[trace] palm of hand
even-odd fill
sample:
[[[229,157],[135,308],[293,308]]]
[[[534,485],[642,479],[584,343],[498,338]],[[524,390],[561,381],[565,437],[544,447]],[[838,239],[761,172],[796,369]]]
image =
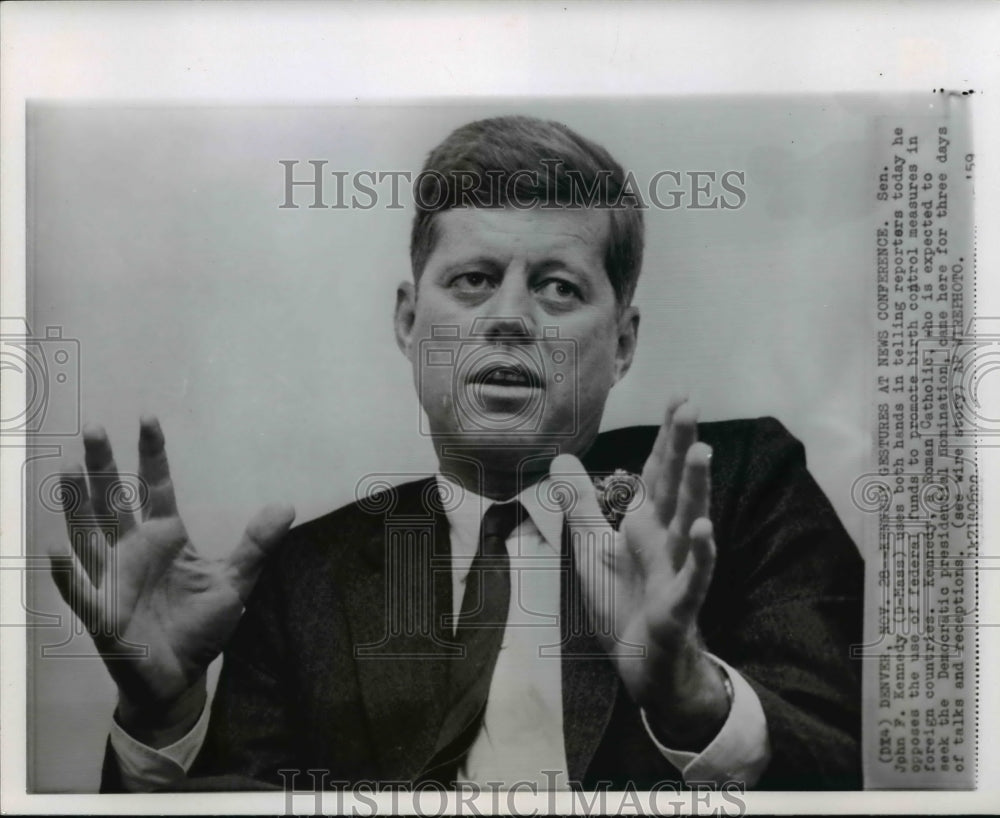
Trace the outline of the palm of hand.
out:
[[[590,616],[601,642],[630,693],[641,702],[653,687],[686,672],[701,650],[696,620],[710,581],[714,562],[712,527],[708,517],[710,448],[696,441],[696,417],[684,404],[672,405],[643,471],[641,492],[617,532],[604,523],[589,479],[576,459],[565,455],[553,464],[553,475],[570,475],[576,503],[565,506],[577,567]]]
[[[698,646],[696,613],[689,601],[694,565],[687,562],[688,540],[662,524],[651,505],[646,504],[625,516],[620,531],[615,532],[614,555],[609,571],[612,591],[609,607],[589,597],[588,601],[607,624],[602,631],[611,637],[602,639],[606,650],[627,688],[632,691],[641,691],[650,676],[659,674],[659,668],[686,650]],[[650,552],[658,552],[674,559],[652,559]],[[681,555],[685,559],[679,567],[674,563]]]
[[[207,666],[223,649],[235,629],[243,609],[243,604],[221,561],[209,560],[199,555],[188,538],[179,517],[148,522],[137,528],[115,549],[116,571],[110,575],[110,582],[118,582],[111,596],[118,604],[107,614],[105,632],[111,634],[108,648],[119,654],[131,655],[139,661],[123,662],[119,672],[111,671],[119,684],[127,688],[139,681],[140,687],[153,701],[170,701],[194,683]]]
[[[295,515],[291,507],[267,507],[254,517],[234,551],[225,560],[209,560],[197,553],[178,514],[159,424],[152,417],[141,422],[139,476],[145,498],[142,508],[143,523],[137,525],[131,510],[109,502],[110,488],[120,481],[107,436],[98,428],[84,433],[89,482],[79,467],[63,476],[65,510],[74,553],[67,558],[53,558],[53,577],[63,597],[88,630],[122,694],[140,708],[163,709],[195,684],[232,636],[265,557],[287,532]]]

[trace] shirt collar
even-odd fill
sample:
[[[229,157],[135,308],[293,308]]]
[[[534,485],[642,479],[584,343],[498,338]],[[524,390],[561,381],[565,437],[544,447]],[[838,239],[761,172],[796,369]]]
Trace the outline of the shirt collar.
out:
[[[443,498],[454,498],[453,502],[444,502],[445,511],[449,524],[456,535],[453,539],[453,548],[460,544],[471,544],[472,548],[476,549],[483,516],[489,507],[496,502],[463,488],[445,475],[439,473],[435,476]],[[564,515],[560,507],[546,496],[551,477],[546,476],[543,480],[525,489],[514,498],[521,502],[545,542],[558,554],[561,550],[563,519]]]

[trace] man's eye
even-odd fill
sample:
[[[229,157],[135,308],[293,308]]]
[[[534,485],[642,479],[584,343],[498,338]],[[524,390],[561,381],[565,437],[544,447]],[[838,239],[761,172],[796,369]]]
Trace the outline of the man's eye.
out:
[[[568,281],[561,279],[547,279],[540,284],[538,289],[544,296],[560,300],[564,300],[577,299],[581,298],[581,293],[578,287]]]
[[[488,275],[484,273],[474,272],[459,274],[452,281],[452,287],[461,291],[470,292],[482,291],[490,288],[492,283]]]

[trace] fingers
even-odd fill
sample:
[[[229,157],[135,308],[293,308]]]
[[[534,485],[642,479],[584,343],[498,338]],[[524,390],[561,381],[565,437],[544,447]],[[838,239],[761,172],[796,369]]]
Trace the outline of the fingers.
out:
[[[675,513],[687,454],[697,439],[697,421],[698,411],[691,403],[684,403],[674,414],[659,480],[655,485],[654,498],[659,518],[664,525],[669,525]]]
[[[264,508],[254,516],[248,525],[239,543],[227,560],[227,567],[232,583],[240,598],[245,604],[256,582],[265,558],[280,542],[290,528],[295,516],[295,510],[290,505],[272,505]]]
[[[143,508],[143,519],[174,516],[178,513],[166,454],[164,437],[158,420],[152,416],[144,415],[140,420],[139,453],[139,474],[148,489],[148,499]]]
[[[648,487],[653,487],[661,471],[663,461],[666,455],[674,416],[677,410],[689,400],[686,396],[672,396],[668,401],[664,421],[659,430],[651,452],[644,465],[642,476],[644,482]]]
[[[673,518],[676,508],[685,461],[689,448],[697,441],[697,421],[698,411],[690,402],[686,401],[676,407],[670,418],[670,423],[662,442],[662,448],[655,464],[651,469],[646,484],[650,491],[658,517],[664,526],[668,526]]]
[[[78,464],[74,464],[60,475],[59,495],[62,501],[67,533],[73,551],[78,556],[91,580],[98,586],[101,584],[108,545],[104,531],[97,527],[83,470]]]
[[[62,598],[91,634],[101,633],[104,629],[104,607],[101,592],[95,587],[75,554],[65,555],[57,555],[50,553],[49,558],[51,575]]]
[[[98,518],[99,525],[120,537],[129,532],[135,525],[134,516],[128,504],[122,501],[121,483],[110,443],[103,426],[87,425],[83,431],[85,461],[90,478],[92,510]]]
[[[688,550],[693,541],[692,529],[696,520],[700,518],[708,518],[711,488],[710,479],[710,468],[711,448],[705,443],[696,443],[690,446],[684,459],[675,512],[670,523],[670,529],[673,535],[672,539],[677,545],[672,556],[674,571],[679,570],[687,558]]]
[[[716,553],[712,523],[708,518],[700,517],[692,524],[690,532],[690,555],[681,573],[684,583],[684,590],[678,603],[676,614],[678,618],[692,624],[697,618],[709,589],[714,569]]]

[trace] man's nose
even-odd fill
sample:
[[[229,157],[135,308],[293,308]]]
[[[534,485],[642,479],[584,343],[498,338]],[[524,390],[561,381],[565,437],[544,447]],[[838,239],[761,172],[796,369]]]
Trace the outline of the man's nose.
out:
[[[473,333],[493,338],[505,336],[513,340],[521,339],[528,340],[533,336],[535,323],[533,312],[534,303],[525,276],[518,271],[509,270],[502,280],[500,285],[491,298],[485,302],[483,311],[477,319]]]

